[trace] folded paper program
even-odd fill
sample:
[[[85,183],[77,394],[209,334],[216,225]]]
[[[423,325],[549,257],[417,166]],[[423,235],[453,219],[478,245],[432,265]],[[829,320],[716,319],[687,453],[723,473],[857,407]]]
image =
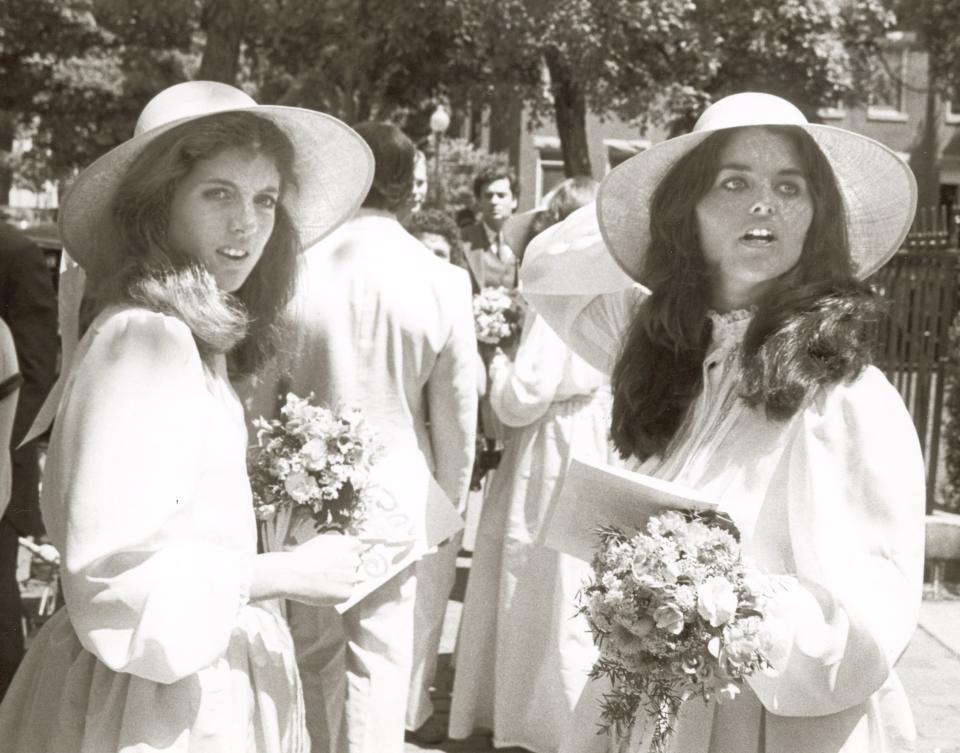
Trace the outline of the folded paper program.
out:
[[[546,546],[590,563],[597,548],[599,528],[612,526],[625,530],[635,530],[643,527],[649,517],[670,509],[693,511],[712,511],[717,505],[695,490],[679,484],[609,465],[598,465],[574,459],[570,463],[559,497],[544,526],[542,540]]]

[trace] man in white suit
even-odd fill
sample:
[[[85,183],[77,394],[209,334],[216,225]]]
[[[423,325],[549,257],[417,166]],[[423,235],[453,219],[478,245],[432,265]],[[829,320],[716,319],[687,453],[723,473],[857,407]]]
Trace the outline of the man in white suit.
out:
[[[412,194],[415,147],[393,124],[371,123],[356,127],[375,153],[375,181],[359,214],[305,254],[303,274],[294,304],[296,343],[285,387],[301,396],[313,392],[320,403],[358,405],[384,445],[384,456],[406,464],[423,464],[452,503],[463,511],[471,475],[476,427],[476,352],[469,280],[466,272],[438,259],[399,225],[396,215]],[[336,753],[401,753],[404,745],[404,719],[411,668],[416,578],[411,564],[341,615],[333,609],[289,604],[289,617],[304,686],[307,719],[314,750]]]

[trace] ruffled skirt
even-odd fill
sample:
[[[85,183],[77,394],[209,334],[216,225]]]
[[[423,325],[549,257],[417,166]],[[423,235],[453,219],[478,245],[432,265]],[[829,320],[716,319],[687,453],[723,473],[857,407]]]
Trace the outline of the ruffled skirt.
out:
[[[0,751],[7,753],[147,753],[152,751],[202,753],[309,753],[310,745],[306,730],[301,688],[291,636],[284,621],[266,608],[251,605],[243,608],[225,654],[212,665],[168,685],[109,669],[81,645],[63,608],[38,632],[0,708]]]

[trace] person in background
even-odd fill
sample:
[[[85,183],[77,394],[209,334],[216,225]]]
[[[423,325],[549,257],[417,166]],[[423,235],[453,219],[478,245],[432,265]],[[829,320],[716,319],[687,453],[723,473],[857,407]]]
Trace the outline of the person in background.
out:
[[[591,727],[577,727],[573,713],[597,654],[585,618],[576,615],[575,598],[589,572],[588,564],[539,544],[544,523],[558,494],[571,456],[603,464],[613,459],[607,439],[611,399],[608,379],[576,356],[542,318],[529,309],[514,359],[499,351],[490,362],[488,395],[493,411],[506,428],[502,461],[486,488],[463,610],[450,717],[450,736],[466,739],[478,729],[492,730],[494,747],[518,746],[537,753],[556,753],[564,742],[583,753],[604,751],[606,743]],[[598,184],[590,178],[567,179],[553,196],[544,215],[555,222],[594,198]]]
[[[476,216],[474,211],[469,207],[464,207],[456,212],[454,219],[458,227],[462,230],[463,228],[476,222]]]
[[[12,334],[6,323],[0,318],[0,517],[5,512],[10,500],[12,488],[12,462],[9,448],[14,424],[19,394],[23,380],[19,370],[19,366]]]
[[[438,655],[444,618],[456,574],[456,558],[464,539],[461,531],[416,564],[417,589],[414,630],[414,648],[410,688],[407,706],[406,727],[416,741],[423,744],[432,744],[442,741],[446,735],[445,727],[434,714],[429,692],[436,679]],[[407,230],[439,258],[465,269],[459,229],[447,213],[436,209],[426,209],[413,216],[407,224]],[[476,361],[479,395],[485,390],[485,369],[478,353]]]
[[[397,215],[399,221],[406,227],[410,221],[422,211],[428,195],[428,176],[426,155],[418,148],[415,153],[415,160],[413,176],[413,184],[409,202],[398,210]]]
[[[740,92],[707,107],[690,133],[667,140],[622,163],[605,177],[595,208],[580,210],[533,240],[524,263],[524,287],[531,304],[582,357],[613,376],[611,437],[622,457],[639,472],[687,486],[714,501],[736,526],[744,553],[769,579],[764,618],[771,629],[767,649],[776,671],[750,674],[736,698],[720,703],[689,702],[675,721],[670,750],[682,753],[905,753],[916,749],[916,733],[908,700],[893,668],[914,634],[920,606],[924,557],[925,470],[916,429],[897,391],[870,361],[869,323],[878,316],[878,300],[865,280],[897,252],[914,218],[917,185],[908,164],[880,143],[844,129],[809,123],[793,104],[769,94]],[[619,750],[648,751],[649,735],[613,742]],[[579,723],[588,728],[599,720],[600,708],[586,703]]]
[[[305,544],[291,551],[257,555],[255,521],[246,462],[247,437],[241,405],[228,380],[228,359],[235,374],[255,372],[279,346],[279,322],[292,290],[302,242],[324,235],[355,210],[367,188],[373,160],[355,132],[329,116],[299,108],[259,106],[241,90],[217,82],[191,81],[168,88],[151,100],[140,115],[135,136],[101,157],[76,178],[60,209],[60,229],[64,244],[87,272],[90,299],[98,312],[44,406],[32,431],[44,431],[56,415],[44,471],[41,507],[50,538],[61,555],[61,580],[66,608],[55,613],[37,633],[0,707],[0,739],[5,750],[56,753],[67,751],[257,751],[261,753],[307,753],[310,748],[294,651],[288,628],[273,606],[278,597],[332,605],[348,598],[358,578],[360,542],[348,536]]]
[[[10,447],[19,395],[23,380],[20,372],[12,333],[6,323],[0,318],[0,518],[4,514],[11,498],[13,470]],[[16,612],[3,613],[8,622],[0,639],[4,645],[4,683],[0,691],[0,701],[17,667],[11,660],[18,652],[10,649],[18,649],[21,657],[23,650],[19,589],[16,579],[18,540],[12,527],[3,531],[12,538],[12,545],[2,548],[3,560],[0,564],[5,577],[1,587],[10,593],[4,593],[4,610],[17,606]]]
[[[28,237],[7,223],[0,221],[0,318],[6,321],[12,334],[23,378],[11,440],[3,447],[10,447],[12,454],[12,487],[7,511],[0,519],[0,700],[13,677],[25,651],[22,629],[20,592],[16,579],[16,565],[19,536],[43,536],[44,530],[38,506],[39,482],[38,441],[34,440],[19,447],[56,377],[57,361],[57,301],[49,271],[42,252]]]
[[[400,514],[424,520],[427,507],[424,490],[407,482],[414,473],[421,473],[461,512],[465,503],[473,456],[476,419],[475,345],[468,276],[460,269],[438,259],[398,223],[397,212],[410,200],[416,147],[394,124],[366,122],[356,127],[375,157],[375,180],[358,213],[328,238],[308,250],[290,315],[294,360],[278,384],[266,379],[256,389],[253,414],[268,415],[280,392],[313,393],[320,404],[357,406],[383,446],[382,461],[391,465],[381,482],[391,489]],[[304,684],[308,723],[315,749],[335,753],[402,753],[414,638],[416,567],[410,562],[345,611],[292,604],[288,614]]]
[[[425,209],[412,216],[405,225],[408,232],[422,242],[435,256],[462,268],[466,268],[459,228],[446,212],[436,209]]]
[[[474,181],[474,194],[480,209],[480,221],[462,228],[461,232],[467,264],[475,292],[481,288],[501,286],[512,289],[517,287],[518,254],[505,243],[502,232],[504,223],[517,210],[519,186],[515,174],[508,168],[498,166],[485,169],[478,174]]]

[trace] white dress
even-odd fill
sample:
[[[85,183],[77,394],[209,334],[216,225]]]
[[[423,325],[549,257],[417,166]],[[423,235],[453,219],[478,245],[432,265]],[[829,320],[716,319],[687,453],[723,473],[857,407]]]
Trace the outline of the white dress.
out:
[[[908,701],[893,668],[908,644],[917,623],[922,587],[924,532],[924,465],[915,429],[898,393],[877,368],[869,367],[855,380],[817,389],[793,417],[780,423],[739,401],[741,341],[749,323],[749,312],[714,315],[713,337],[704,366],[704,387],[664,458],[649,458],[638,470],[698,488],[717,501],[740,528],[745,551],[778,582],[770,614],[792,630],[781,636],[789,661],[777,677],[754,676],[739,699],[721,705],[685,704],[672,748],[683,753],[900,753],[914,750],[915,731]],[[569,236],[570,227],[555,226],[527,252],[524,293],[562,335],[599,368],[610,369],[636,303],[646,292],[620,272],[591,229]],[[595,273],[574,287],[569,274],[586,259]],[[587,212],[571,216],[575,223],[590,223]],[[582,718],[586,725],[600,716],[596,709]]]
[[[520,746],[537,753],[556,753],[564,739],[576,739],[579,753],[602,750],[605,743],[593,727],[573,729],[574,711],[597,653],[584,618],[576,615],[575,597],[590,571],[586,564],[538,544],[546,516],[556,496],[571,455],[595,462],[609,462],[609,391],[606,378],[573,354],[539,316],[529,315],[514,364],[498,355],[491,364],[490,402],[499,419],[508,427],[503,458],[485,493],[462,616],[450,717],[450,737],[465,738],[481,727],[492,731],[495,747]]]
[[[79,345],[76,363],[67,377],[45,468],[41,506],[46,529],[62,556],[61,575],[66,605],[37,633],[0,709],[0,751],[15,753],[96,753],[165,751],[199,753],[305,753],[309,748],[293,645],[285,624],[272,611],[247,603],[257,542],[245,461],[247,435],[241,406],[226,380],[222,360],[215,374],[203,365],[189,329],[180,320],[144,310],[112,308],[101,314]]]

